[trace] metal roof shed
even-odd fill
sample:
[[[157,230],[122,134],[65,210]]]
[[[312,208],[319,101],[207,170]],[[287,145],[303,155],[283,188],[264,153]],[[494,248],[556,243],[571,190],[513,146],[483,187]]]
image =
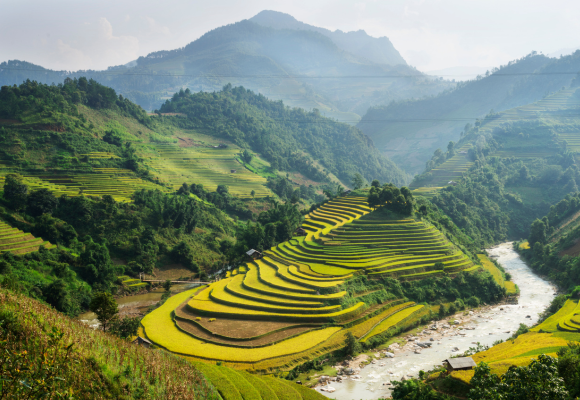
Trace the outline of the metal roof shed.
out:
[[[461,357],[457,358],[451,358],[443,361],[448,364],[448,369],[453,370],[451,371],[458,370],[468,370],[474,368],[472,367],[476,367],[476,363],[474,361],[471,357]]]

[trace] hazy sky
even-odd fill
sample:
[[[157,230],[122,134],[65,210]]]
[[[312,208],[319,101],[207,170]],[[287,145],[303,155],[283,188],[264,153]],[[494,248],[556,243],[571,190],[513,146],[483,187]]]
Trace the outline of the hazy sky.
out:
[[[0,62],[12,59],[26,60],[52,69],[103,69],[109,66],[123,64],[154,51],[182,47],[212,29],[250,17],[265,9],[289,13],[299,20],[313,25],[346,31],[363,29],[372,36],[387,36],[410,64],[424,71],[460,66],[486,67],[499,65],[527,54],[533,50],[547,54],[580,48],[580,0],[387,0],[365,1],[289,0],[156,0],[0,0]]]

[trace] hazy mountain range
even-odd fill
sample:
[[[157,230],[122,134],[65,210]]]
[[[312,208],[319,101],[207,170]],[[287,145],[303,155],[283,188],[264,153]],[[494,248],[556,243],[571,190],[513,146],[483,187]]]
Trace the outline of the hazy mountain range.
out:
[[[175,92],[186,87],[193,91],[217,91],[226,84],[240,85],[261,93],[274,100],[283,100],[286,104],[307,109],[319,108],[322,114],[355,124],[371,105],[385,104],[391,101],[432,95],[450,87],[450,83],[432,79],[408,65],[387,37],[373,38],[363,31],[351,32],[331,31],[302,23],[287,14],[265,10],[251,19],[214,29],[181,49],[154,52],[123,66],[110,67],[107,71],[76,71],[73,76],[86,75],[113,88],[150,111],[155,109]],[[18,60],[1,66],[18,69],[4,69],[0,71],[0,84],[17,84],[28,78],[48,83],[61,81],[67,73],[47,70]],[[24,73],[18,68],[29,68]]]

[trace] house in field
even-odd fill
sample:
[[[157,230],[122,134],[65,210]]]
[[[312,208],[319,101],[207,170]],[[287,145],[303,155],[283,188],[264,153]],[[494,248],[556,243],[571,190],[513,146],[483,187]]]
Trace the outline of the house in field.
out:
[[[453,371],[462,370],[470,370],[477,366],[472,357],[460,357],[458,358],[451,358],[443,361],[446,368],[449,372]]]
[[[448,185],[457,186],[458,183],[452,180],[448,182]]]
[[[305,236],[307,235],[307,231],[303,228],[302,227],[298,227],[295,232],[297,236]]]
[[[230,171],[231,173],[235,173],[238,171],[235,169],[231,169]]]
[[[152,343],[146,339],[142,338],[143,337],[138,336],[132,343],[136,344],[149,348],[152,346]]]
[[[249,258],[251,260],[261,259],[262,257],[262,253],[254,249],[250,249],[250,250],[246,252],[246,254]]]

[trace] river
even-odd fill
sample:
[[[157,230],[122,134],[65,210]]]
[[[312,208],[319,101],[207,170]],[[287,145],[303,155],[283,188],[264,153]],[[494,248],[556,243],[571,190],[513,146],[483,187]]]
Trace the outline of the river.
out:
[[[461,328],[476,328],[470,330],[453,327],[437,331],[426,331],[418,340],[424,342],[433,340],[431,348],[423,349],[417,355],[412,348],[414,343],[410,342],[399,351],[395,351],[395,358],[383,358],[361,369],[357,377],[351,377],[341,382],[332,382],[329,386],[336,389],[333,393],[321,392],[319,386],[316,390],[328,397],[339,400],[372,400],[390,396],[390,390],[384,385],[392,380],[399,380],[404,377],[417,377],[420,370],[429,370],[454,354],[462,353],[478,342],[490,346],[497,340],[506,340],[518,329],[520,322],[530,326],[537,322],[540,313],[546,309],[556,294],[556,289],[552,284],[534,274],[531,270],[513,249],[512,243],[508,242],[489,249],[488,253],[496,259],[512,277],[512,281],[517,284],[520,290],[519,304],[484,307],[466,317],[462,312],[444,321],[461,320]]]

